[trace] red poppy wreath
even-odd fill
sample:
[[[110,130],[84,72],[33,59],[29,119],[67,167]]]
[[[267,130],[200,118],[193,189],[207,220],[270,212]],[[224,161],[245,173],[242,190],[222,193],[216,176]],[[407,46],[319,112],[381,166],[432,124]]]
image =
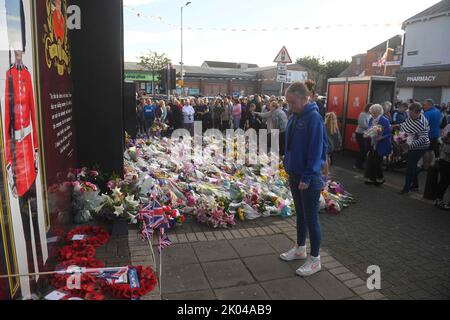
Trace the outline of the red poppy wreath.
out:
[[[137,299],[150,292],[156,287],[157,282],[157,278],[153,271],[151,267],[147,267],[139,266],[135,267],[129,266],[128,269],[136,269],[137,274],[139,279],[139,288],[131,288],[129,284],[123,284],[103,283],[104,292],[108,292],[111,296],[117,299]]]
[[[66,237],[66,241],[71,242],[89,245],[92,245],[95,249],[107,243],[109,238],[109,232],[104,229],[100,227],[92,226],[85,226],[79,227],[74,229],[68,233]],[[80,235],[87,236],[83,239],[78,241],[74,241],[73,238],[76,235]]]
[[[83,258],[93,258],[95,254],[95,249],[92,245],[88,245],[84,244],[74,243],[74,244],[62,247],[59,251],[59,261],[75,260]]]

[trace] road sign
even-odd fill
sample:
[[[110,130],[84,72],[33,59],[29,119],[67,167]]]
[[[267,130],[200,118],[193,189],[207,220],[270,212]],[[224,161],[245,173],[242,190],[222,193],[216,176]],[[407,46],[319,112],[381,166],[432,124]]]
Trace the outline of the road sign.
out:
[[[287,83],[301,82],[305,82],[308,78],[308,72],[300,71],[287,71]]]
[[[292,63],[292,61],[288,52],[285,46],[283,46],[283,47],[276,57],[274,61],[276,63],[283,63],[285,64]]]
[[[287,75],[283,75],[279,74],[277,76],[277,82],[284,83],[288,82],[287,81]]]
[[[279,73],[282,72],[286,72],[287,70],[287,65],[285,64],[279,63],[277,67],[277,69]]]

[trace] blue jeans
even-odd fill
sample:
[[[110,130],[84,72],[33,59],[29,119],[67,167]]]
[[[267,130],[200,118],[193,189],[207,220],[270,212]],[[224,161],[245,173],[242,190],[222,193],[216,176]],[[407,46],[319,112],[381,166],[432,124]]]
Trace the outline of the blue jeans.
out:
[[[321,239],[321,229],[319,217],[319,203],[321,192],[323,185],[323,181],[320,175],[313,178],[308,189],[302,191],[298,189],[300,181],[299,179],[292,177],[289,180],[291,190],[295,206],[297,217],[297,244],[300,246],[305,246],[306,244],[307,233],[309,232],[311,247],[311,255],[314,257],[318,257],[320,253]]]
[[[417,187],[418,182],[417,171],[417,165],[419,161],[424,155],[427,151],[428,150],[423,149],[421,150],[412,150],[408,151],[407,158],[407,168],[405,180],[405,184],[403,190],[409,192],[414,183],[414,187]]]
[[[240,125],[241,117],[235,117],[234,119],[233,117],[233,121],[234,129],[236,130],[240,128]]]

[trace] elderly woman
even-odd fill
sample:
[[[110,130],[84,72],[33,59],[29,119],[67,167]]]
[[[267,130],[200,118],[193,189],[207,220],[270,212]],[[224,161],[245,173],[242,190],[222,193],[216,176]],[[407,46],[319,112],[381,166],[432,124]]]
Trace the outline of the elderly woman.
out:
[[[429,133],[430,128],[427,120],[422,112],[422,105],[418,103],[414,103],[409,106],[409,117],[400,127],[400,132],[405,132],[408,136],[407,143],[408,147],[407,164],[407,169],[406,173],[405,184],[400,194],[403,195],[409,193],[413,189],[418,189],[417,165],[420,159],[423,157],[430,146]]]
[[[383,107],[385,117],[391,121],[392,119],[391,110],[392,112],[392,103],[389,101],[385,101],[387,102],[384,102],[382,107]]]
[[[369,131],[365,132],[365,137],[370,138],[370,147],[368,155],[368,161],[365,173],[365,184],[373,184],[379,186],[385,183],[385,180],[382,168],[383,158],[391,154],[392,150],[392,146],[391,139],[392,135],[391,130],[391,125],[389,120],[384,113],[383,106],[376,104],[370,107],[369,112],[372,117],[369,122]],[[371,134],[367,134],[370,130]]]
[[[269,112],[264,113],[254,112],[254,114],[266,120],[268,131],[269,129],[269,135],[271,130],[279,130],[279,146],[280,156],[284,156],[285,150],[285,133],[288,121],[287,116],[281,108],[277,101],[272,101],[269,106]],[[270,141],[268,138],[268,142]]]

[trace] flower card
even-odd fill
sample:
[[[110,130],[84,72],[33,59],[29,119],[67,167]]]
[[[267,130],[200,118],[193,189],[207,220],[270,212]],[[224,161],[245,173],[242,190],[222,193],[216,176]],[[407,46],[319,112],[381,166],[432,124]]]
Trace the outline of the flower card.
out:
[[[67,294],[67,293],[60,291],[56,290],[50,293],[46,296],[45,295],[45,300],[61,300],[68,295]]]
[[[85,239],[88,237],[85,235],[74,235],[71,240],[74,241],[80,241]]]

